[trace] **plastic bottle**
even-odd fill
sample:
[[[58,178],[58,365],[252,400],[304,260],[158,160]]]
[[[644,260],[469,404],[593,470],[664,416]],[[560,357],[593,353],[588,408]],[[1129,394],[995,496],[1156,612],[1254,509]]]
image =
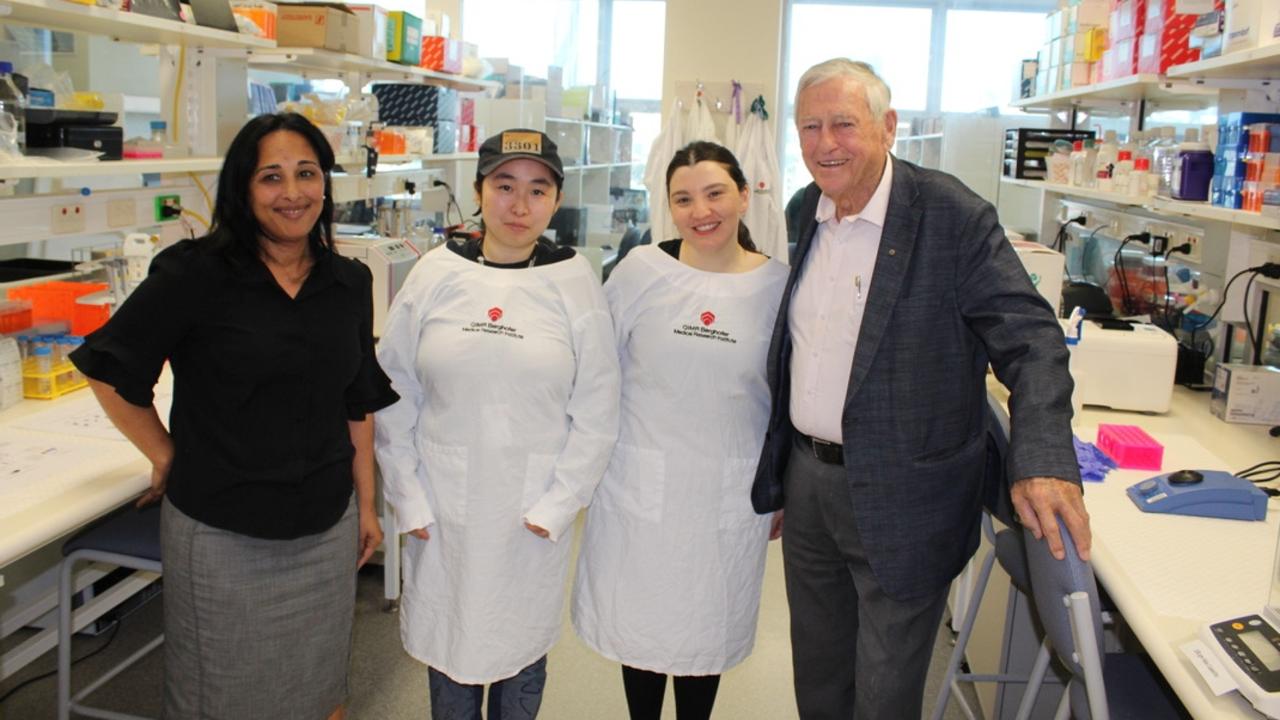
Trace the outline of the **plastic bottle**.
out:
[[[1065,185],[1070,184],[1072,164],[1071,158],[1073,145],[1064,140],[1055,140],[1049,154],[1046,159],[1048,183]]]
[[[1118,152],[1117,135],[1114,130],[1106,130],[1102,143],[1098,145],[1095,172],[1097,179],[1111,179]]]
[[[1078,187],[1086,187],[1088,177],[1086,171],[1086,154],[1083,140],[1077,140],[1073,142],[1073,149],[1069,156],[1070,170],[1070,179],[1069,184]]]
[[[25,153],[26,145],[26,81],[24,77],[14,73],[12,63],[0,60],[0,112],[9,114],[13,117],[17,131],[17,148],[20,153]]]
[[[1179,145],[1171,182],[1171,195],[1174,199],[1192,201],[1208,201],[1209,186],[1214,172],[1213,161],[1213,154],[1205,143],[1200,142],[1198,130],[1190,127],[1186,132],[1183,143]]]
[[[1150,197],[1156,195],[1157,185],[1156,178],[1150,173],[1150,166],[1151,162],[1149,157],[1138,157],[1133,162],[1135,167],[1129,177],[1129,194],[1133,196]]]
[[[1157,142],[1152,145],[1152,172],[1157,178],[1157,193],[1162,196],[1170,197],[1173,177],[1173,169],[1176,159],[1178,149],[1175,139],[1176,131],[1172,126],[1160,128],[1160,136]]]
[[[1084,142],[1085,160],[1085,174],[1086,179],[1085,186],[1092,187],[1096,187],[1097,149],[1097,145],[1095,139],[1086,139]]]
[[[1131,177],[1134,167],[1131,150],[1121,149],[1118,153],[1116,162],[1112,174],[1112,188],[1115,193],[1122,195],[1134,195],[1131,185]]]

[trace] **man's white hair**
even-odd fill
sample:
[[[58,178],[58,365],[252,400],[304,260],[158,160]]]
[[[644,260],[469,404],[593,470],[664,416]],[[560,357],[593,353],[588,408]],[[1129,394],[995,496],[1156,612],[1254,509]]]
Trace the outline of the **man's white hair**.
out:
[[[837,78],[850,78],[859,83],[864,90],[871,115],[878,120],[883,118],[890,109],[891,95],[889,87],[868,63],[842,58],[834,58],[812,66],[800,78],[796,92],[797,105],[800,94],[809,87]]]

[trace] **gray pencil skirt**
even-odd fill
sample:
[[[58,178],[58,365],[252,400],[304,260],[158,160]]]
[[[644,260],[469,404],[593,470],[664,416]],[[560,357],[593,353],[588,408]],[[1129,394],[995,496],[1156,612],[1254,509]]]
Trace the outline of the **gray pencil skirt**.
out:
[[[165,499],[162,510],[165,656],[164,717],[170,720],[324,720],[345,700],[355,595],[358,519],[354,498],[340,522],[323,533],[292,540],[264,540],[210,527],[184,514]]]

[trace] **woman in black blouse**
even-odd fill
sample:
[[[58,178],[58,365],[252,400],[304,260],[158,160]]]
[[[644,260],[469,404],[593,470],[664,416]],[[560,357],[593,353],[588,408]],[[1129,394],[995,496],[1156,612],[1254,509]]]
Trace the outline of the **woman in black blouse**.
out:
[[[301,115],[286,113],[253,118],[233,140],[220,175],[213,227],[202,240],[181,242],[156,256],[149,275],[110,321],[72,355],[110,418],[152,463],[151,486],[139,504],[162,500],[162,548],[165,573],[165,717],[246,718],[315,720],[342,716],[357,570],[379,545],[383,537],[374,508],[373,413],[397,400],[373,353],[371,275],[365,267],[332,251],[330,179],[334,156],[322,134]],[[167,432],[153,406],[153,389],[166,360],[173,370],[173,401]]]

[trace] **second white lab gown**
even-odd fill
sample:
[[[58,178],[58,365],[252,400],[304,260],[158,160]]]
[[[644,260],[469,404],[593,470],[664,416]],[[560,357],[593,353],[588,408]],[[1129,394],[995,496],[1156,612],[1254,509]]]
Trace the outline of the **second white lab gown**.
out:
[[[376,449],[386,498],[394,507],[397,525],[387,533],[428,527],[430,540],[405,537],[401,634],[406,652],[463,684],[489,683],[512,676],[545,654],[559,637],[571,542],[562,536],[591,497],[616,439],[619,374],[611,323],[601,288],[588,262],[580,255],[555,264],[524,269],[503,269],[479,265],[442,246],[429,253],[414,267],[391,307],[377,357],[402,399],[376,415]],[[523,525],[525,520],[549,530],[552,539],[538,538]]]
[[[703,675],[723,672],[749,656],[754,643],[770,519],[752,511],[750,492],[770,413],[765,360],[788,268],[772,260],[744,274],[709,273],[684,265],[655,245],[637,247],[615,268],[605,289],[613,315],[624,379],[619,442],[587,515],[572,602],[574,628],[586,644],[607,658],[650,671],[680,675]]]
[[[744,124],[735,152],[751,190],[748,210],[743,219],[757,247],[760,251],[784,264],[789,264],[788,242],[785,215],[780,197],[782,190],[780,171],[774,143],[775,139],[767,120],[751,112]]]
[[[685,145],[684,134],[685,119],[678,102],[673,102],[667,116],[667,122],[651,146],[644,173],[644,182],[649,200],[649,219],[652,242],[657,243],[677,236],[676,228],[670,216],[665,176],[666,170],[676,151]]]

